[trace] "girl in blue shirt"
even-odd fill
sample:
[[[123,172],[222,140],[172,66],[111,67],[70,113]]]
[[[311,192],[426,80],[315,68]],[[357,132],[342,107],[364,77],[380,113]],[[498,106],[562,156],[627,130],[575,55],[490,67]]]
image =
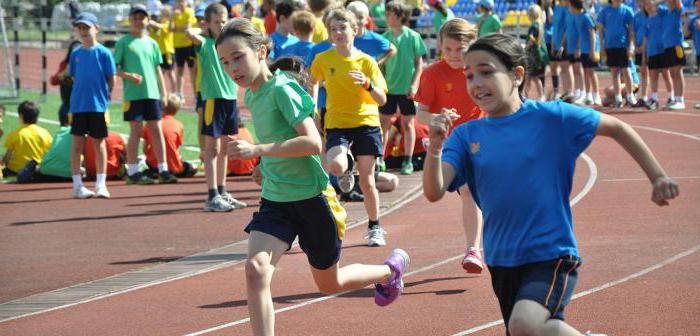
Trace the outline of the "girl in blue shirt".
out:
[[[666,0],[668,7],[667,9],[658,9],[665,11],[663,25],[664,29],[663,38],[663,45],[666,62],[666,66],[673,82],[674,96],[667,107],[671,110],[681,110],[685,109],[684,96],[685,81],[682,69],[686,62],[682,46],[684,40],[682,18],[683,6],[681,0]]]
[[[492,285],[499,302],[506,326],[510,334],[546,334],[581,335],[574,328],[563,321],[563,311],[574,289],[580,264],[569,202],[576,159],[598,134],[609,137],[618,142],[639,164],[653,185],[652,200],[659,205],[665,205],[678,194],[678,186],[664,171],[640,137],[629,125],[613,117],[588,108],[577,107],[560,101],[549,102],[521,101],[521,95],[526,73],[526,54],[516,38],[500,34],[491,34],[476,41],[465,54],[465,70],[469,95],[488,116],[460,125],[447,138],[447,132],[452,122],[451,116],[448,112],[432,117],[430,124],[430,138],[423,176],[424,195],[432,202],[440,200],[446,192],[467,184],[484,215],[484,246],[485,260],[492,276]]]
[[[633,105],[633,107],[646,107],[648,99],[647,95],[649,80],[647,63],[644,60],[644,51],[643,42],[647,24],[648,15],[645,4],[647,0],[636,0],[638,10],[634,15],[633,25],[635,54],[634,63],[639,68],[640,82],[640,86],[638,92],[637,104]]]
[[[668,107],[674,102],[674,89],[667,63],[668,61],[663,47],[664,29],[658,29],[658,27],[663,27],[668,10],[664,5],[658,5],[653,1],[649,0],[645,2],[645,7],[648,17],[644,35],[643,46],[645,54],[645,59],[649,69],[650,92],[651,90],[650,98],[647,102],[647,108],[655,111],[658,107],[658,83],[659,75],[661,75],[665,82],[668,95]]]
[[[572,72],[566,57],[567,53],[565,49],[566,23],[566,18],[568,14],[568,0],[560,0],[555,2],[552,17],[552,23],[553,31],[550,58],[551,62],[550,65],[553,78],[553,85],[554,89],[552,98],[556,99],[567,96],[572,96]],[[555,80],[557,72],[560,74],[562,87],[561,96],[559,96]]]

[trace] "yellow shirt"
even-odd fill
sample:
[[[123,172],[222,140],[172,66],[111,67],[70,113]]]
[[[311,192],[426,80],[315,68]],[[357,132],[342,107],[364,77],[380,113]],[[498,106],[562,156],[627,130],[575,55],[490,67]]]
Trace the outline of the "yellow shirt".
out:
[[[183,11],[174,11],[173,19],[174,27],[173,40],[175,48],[179,48],[191,46],[192,42],[185,37],[184,29],[186,29],[189,23],[189,27],[195,27],[197,23],[194,10],[188,7]],[[181,30],[183,31],[176,31]]]
[[[327,39],[328,39],[328,33],[326,28],[324,24],[323,23],[322,19],[317,17],[315,23],[313,36],[312,34],[312,42],[317,43],[319,43]]]
[[[174,48],[173,33],[170,29],[170,21],[167,19],[162,19],[160,23],[163,27],[161,29],[157,29],[153,27],[149,27],[149,34],[158,44],[161,54],[168,55],[175,53]]]
[[[12,132],[7,138],[5,142],[5,146],[8,151],[12,151],[11,157],[7,167],[14,172],[19,172],[30,160],[34,160],[38,163],[40,163],[44,155],[50,147],[53,139],[47,130],[35,124],[27,124]]]
[[[264,34],[267,35],[263,20],[257,17],[253,16],[250,20],[257,29]]]
[[[362,126],[380,126],[378,109],[378,105],[371,96],[369,92],[359,85],[353,83],[353,80],[348,73],[351,70],[360,70],[370,79],[374,87],[387,92],[387,85],[375,60],[370,56],[354,48],[351,57],[346,57],[339,54],[336,49],[331,49],[316,56],[310,69],[312,77],[318,81],[324,81],[324,85],[327,91],[327,112],[325,116],[325,129],[344,128],[354,128]]]

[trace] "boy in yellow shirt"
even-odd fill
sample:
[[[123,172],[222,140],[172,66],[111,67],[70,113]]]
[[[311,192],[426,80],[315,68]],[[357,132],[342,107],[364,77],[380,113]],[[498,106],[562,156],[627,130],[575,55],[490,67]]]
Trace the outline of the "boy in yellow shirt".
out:
[[[176,88],[175,93],[180,97],[184,105],[184,94],[183,96],[184,83],[183,79],[184,75],[184,68],[186,63],[189,70],[190,77],[193,88],[196,75],[195,60],[195,54],[193,44],[185,35],[186,30],[196,26],[197,22],[194,9],[188,6],[187,0],[176,0],[176,5],[173,16],[173,42],[175,50],[175,62],[177,67],[176,74]]]
[[[51,146],[53,139],[49,132],[36,124],[39,114],[39,108],[36,103],[29,101],[24,101],[18,107],[18,111],[21,127],[9,134],[4,144],[7,151],[2,161],[6,166],[2,172],[4,176],[15,176],[29,161],[33,160],[40,164],[42,158]]]
[[[160,64],[163,74],[169,85],[169,92],[175,92],[176,85],[175,76],[173,72],[174,56],[175,58],[174,37],[173,28],[171,18],[171,12],[170,7],[166,6],[160,11],[160,20],[150,20],[148,28],[149,35],[157,42],[162,55],[163,63]]]

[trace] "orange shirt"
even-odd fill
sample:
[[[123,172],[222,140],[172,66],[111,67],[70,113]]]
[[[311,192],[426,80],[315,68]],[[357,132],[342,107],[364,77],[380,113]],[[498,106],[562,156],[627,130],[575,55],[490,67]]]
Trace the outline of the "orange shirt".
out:
[[[111,178],[116,177],[119,169],[123,162],[123,158],[126,156],[124,139],[117,132],[108,131],[108,137],[105,139],[107,151],[107,158],[106,175]],[[91,178],[96,178],[95,155],[93,145],[93,141],[91,137],[87,137],[84,149],[84,162],[87,176]]]
[[[183,163],[178,149],[183,144],[183,124],[170,115],[164,115],[162,119],[162,129],[165,142],[166,158],[169,171],[175,175],[183,171]],[[153,140],[147,128],[144,128],[143,136],[144,140],[144,151],[148,165],[153,168],[157,167],[158,163],[154,151],[153,144]]]
[[[414,100],[421,104],[429,107],[429,111],[435,114],[440,113],[442,108],[454,108],[461,117],[453,123],[452,129],[457,126],[468,121],[481,118],[484,114],[467,93],[467,81],[463,69],[453,69],[443,60],[431,65],[424,70],[421,76],[419,88]]]
[[[276,12],[273,10],[271,10],[265,15],[264,20],[264,24],[267,35],[269,35],[276,31],[277,22],[276,19]]]
[[[401,127],[400,120],[396,115],[392,119],[392,129],[399,131],[395,136],[401,135],[401,138],[396,145],[396,138],[387,140],[391,145],[385,147],[384,157],[387,158],[391,156],[400,156],[404,155],[404,142],[403,137],[405,133],[403,128]],[[423,138],[429,138],[429,130],[428,126],[421,123],[417,120],[414,120],[415,132],[416,135],[415,140],[413,154],[417,155],[425,152],[426,150],[423,144]]]
[[[250,175],[252,172],[254,167],[258,164],[260,158],[255,158],[244,160],[235,160],[229,157],[228,162],[228,170],[229,174],[236,175]],[[238,134],[233,136],[236,139],[244,140],[250,143],[254,143],[250,134],[245,127],[240,127],[238,130]]]

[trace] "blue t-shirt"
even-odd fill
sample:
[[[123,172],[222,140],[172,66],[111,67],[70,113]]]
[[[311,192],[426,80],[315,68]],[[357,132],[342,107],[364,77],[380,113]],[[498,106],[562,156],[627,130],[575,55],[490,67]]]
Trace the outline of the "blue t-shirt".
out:
[[[576,159],[590,144],[598,128],[600,113],[592,109],[579,107],[558,101],[550,102],[536,102],[529,99],[516,113],[503,117],[487,117],[468,122],[455,128],[444,145],[442,160],[448,163],[456,170],[456,176],[447,189],[453,192],[466,183],[483,214],[484,222],[483,233],[485,260],[489,266],[513,267],[529,263],[544,261],[567,255],[578,256],[569,200],[572,188]]]
[[[598,14],[597,19],[598,23],[603,27],[603,33],[604,45],[606,49],[619,48],[627,48],[629,41],[629,34],[628,29],[634,25],[634,15],[632,9],[628,6],[622,3],[619,7],[607,6]]]
[[[288,56],[295,56],[300,57],[303,61],[306,68],[310,67],[311,63],[307,63],[308,57],[312,49],[315,45],[315,43],[308,41],[303,41],[299,40],[283,49],[280,54],[275,57]]]
[[[673,10],[669,10],[667,7],[665,9],[666,13],[664,16],[664,21],[663,26],[664,28],[663,45],[664,48],[671,48],[677,46],[681,46],[684,39],[682,19],[682,8],[677,8]],[[660,5],[659,10],[660,12],[662,10]]]
[[[566,19],[568,11],[567,7],[556,5],[554,7],[552,18],[552,25],[553,29],[552,44],[555,50],[560,49],[562,40],[566,31]]]
[[[659,29],[654,27],[663,27],[664,20],[665,20],[661,10],[659,10],[656,15],[648,17],[645,31],[645,35],[647,39],[647,48],[646,52],[649,57],[665,53],[664,52],[664,47],[663,43],[664,33],[664,29]]]
[[[324,40],[315,45],[311,50],[305,63],[311,65],[313,61],[318,54],[328,50],[335,47],[330,41]],[[327,94],[324,86],[319,87],[316,105],[318,109],[326,108],[326,98]]]
[[[700,55],[700,28],[696,28],[696,22],[700,19],[700,15],[695,15],[690,17],[688,21],[688,31],[691,33],[695,50],[696,51],[696,55]]]
[[[599,48],[597,41],[598,38],[595,32],[595,24],[590,14],[584,11],[579,17],[578,23],[579,29],[579,44],[580,50],[582,54],[589,54],[591,50],[595,51]],[[590,35],[590,29],[594,30],[593,40],[591,40]]]
[[[93,112],[98,112],[102,113],[107,110],[110,98],[110,93],[108,83],[108,78],[116,74],[116,67],[114,59],[111,52],[105,47],[99,43],[91,48],[79,47],[73,50],[69,57],[69,76],[73,77],[74,83],[70,100],[70,113]]]
[[[273,42],[273,49],[269,54],[269,58],[273,60],[283,54],[283,50],[289,46],[299,41],[297,37],[291,34],[286,35],[282,35],[276,32],[272,32],[269,36]]]
[[[545,42],[547,45],[551,45],[553,36],[553,28],[551,20],[546,20],[544,30],[545,38]]]
[[[579,33],[579,29],[577,24],[581,15],[572,13],[568,11],[567,12],[565,20],[566,28],[566,45],[565,47],[567,54],[574,54],[578,44]]]
[[[634,19],[633,28],[635,36],[635,48],[639,49],[643,43],[643,39],[646,33],[647,17],[644,12],[640,10],[635,14]]]
[[[354,41],[354,47],[367,54],[376,60],[377,60],[385,54],[390,50],[391,43],[385,38],[379,34],[365,29],[365,33],[361,36],[355,36]]]

